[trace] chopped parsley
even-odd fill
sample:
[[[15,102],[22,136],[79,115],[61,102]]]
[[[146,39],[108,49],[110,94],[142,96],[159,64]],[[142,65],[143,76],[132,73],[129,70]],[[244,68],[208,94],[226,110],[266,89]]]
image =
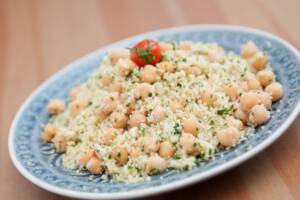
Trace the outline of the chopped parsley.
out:
[[[172,41],[174,40],[167,42],[169,43],[173,46],[173,50],[176,50],[177,46],[177,45],[176,41]]]
[[[76,147],[77,145],[77,143],[73,143],[72,142],[71,147]]]
[[[152,54],[150,50],[152,48],[149,46],[145,49],[137,48],[133,48],[133,49],[136,53],[139,58],[145,61],[146,64],[150,64],[151,62],[151,61],[155,60],[155,56]]]
[[[127,135],[125,135],[125,140],[128,141],[129,139]]]
[[[174,155],[172,158],[172,159],[177,160],[181,159],[182,158],[178,155]]]
[[[141,134],[144,135],[145,135],[145,127],[140,126],[138,129]]]
[[[135,76],[139,76],[140,71],[138,70],[140,69],[135,68],[132,72],[133,75]]]
[[[217,110],[217,114],[220,115],[224,115],[229,114],[232,110],[233,112],[234,108],[232,104],[229,108],[224,107],[224,108]]]
[[[172,133],[176,135],[181,134],[182,130],[182,128],[179,123],[175,123],[174,127],[173,128]]]
[[[162,61],[168,61],[168,57],[166,55],[162,55]]]
[[[140,173],[141,169],[135,166],[136,171],[139,173]]]

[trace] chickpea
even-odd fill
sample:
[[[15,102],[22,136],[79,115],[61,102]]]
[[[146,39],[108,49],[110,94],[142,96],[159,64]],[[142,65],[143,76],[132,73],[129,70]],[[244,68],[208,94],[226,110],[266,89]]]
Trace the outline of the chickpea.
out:
[[[159,42],[159,45],[162,53],[168,51],[173,50],[173,45],[169,43],[165,42]]]
[[[186,75],[191,75],[189,74],[197,76],[202,74],[202,71],[200,67],[195,65],[191,65],[193,66],[187,66],[183,67],[183,71],[184,71]]]
[[[142,143],[142,147],[144,152],[147,153],[154,153],[158,151],[159,149],[159,140],[158,142],[157,138],[149,136],[147,136],[143,138]]]
[[[217,99],[217,96],[214,95],[212,91],[206,90],[207,91],[203,91],[200,96],[202,103],[205,103],[207,106],[212,107],[214,103]]]
[[[119,93],[115,92],[111,92],[113,93],[110,93],[106,99],[105,99],[103,103],[102,112],[107,115],[111,114],[118,105],[119,103]]]
[[[226,147],[233,146],[237,143],[241,135],[237,128],[233,127],[228,127],[222,130],[217,133],[217,138],[220,143],[221,144]]]
[[[72,116],[75,117],[81,113],[81,111],[85,109],[87,104],[85,102],[74,100],[76,101],[71,102],[69,105]]]
[[[114,92],[110,92],[108,96],[108,98],[114,101],[119,101],[120,99],[120,93],[116,91]]]
[[[143,82],[149,83],[151,84],[159,80],[160,76],[159,72],[158,72],[157,68],[151,65],[146,65],[140,73],[140,77]]]
[[[135,108],[136,106],[134,101],[129,102],[127,105],[126,103],[127,109],[126,114],[129,115],[131,115],[135,110]]]
[[[137,111],[133,112],[130,116],[129,123],[130,127],[137,127],[142,123],[146,123],[146,117],[144,113],[142,112]]]
[[[81,90],[80,86],[79,86],[72,88],[69,93],[69,97],[71,100],[75,100],[76,99],[78,95]]]
[[[247,124],[248,119],[248,115],[242,110],[240,106],[239,106],[235,109],[237,110],[233,113],[234,117],[235,117],[240,120],[245,124]]]
[[[119,100],[120,94],[117,92],[111,92],[110,94],[109,92],[108,99],[114,101]]]
[[[249,112],[253,106],[257,104],[259,100],[258,96],[256,92],[250,92],[252,91],[245,93],[241,95],[240,100],[241,107],[244,112],[249,113]]]
[[[140,150],[139,150],[135,148],[136,149],[132,149],[130,153],[130,157],[133,158],[137,158],[140,154],[141,153]]]
[[[171,62],[165,61],[161,62],[158,64],[158,67],[162,68],[163,70],[169,73],[174,73],[176,70],[176,68]]]
[[[137,85],[136,92],[136,96],[139,97],[145,98],[147,97],[154,92],[154,90],[153,86],[147,83],[141,83]]]
[[[256,126],[264,123],[270,118],[270,115],[265,106],[261,105],[255,105],[251,110],[250,114],[249,115],[249,119],[252,124]]]
[[[247,83],[248,86],[248,90],[260,90],[261,89],[261,85],[258,79],[254,78],[255,79],[248,80]]]
[[[188,118],[190,119],[184,119],[183,122],[183,129],[185,133],[189,133],[195,136],[198,134],[200,126],[200,124],[197,119],[193,118]]]
[[[44,130],[41,136],[41,137],[44,142],[50,142],[53,137],[55,136],[57,128],[56,130],[56,127],[52,124],[47,124],[44,128]]]
[[[233,117],[229,117],[227,121],[228,126],[237,128],[239,130],[243,130],[244,126],[243,127],[243,122],[241,120],[237,119],[236,119]]]
[[[165,142],[160,143],[159,150],[159,155],[164,158],[169,158],[173,156],[176,150],[174,146],[171,142],[167,141],[163,141]]]
[[[257,47],[256,47],[255,43],[251,42],[253,41],[249,41],[243,45],[241,49],[241,52],[240,53],[243,58],[249,58],[255,55],[257,51]]]
[[[65,103],[63,101],[56,99],[52,100],[51,100],[48,105],[48,113],[51,115],[56,115],[64,111],[65,107]]]
[[[67,137],[64,135],[60,133],[56,133],[56,134],[52,140],[53,143],[56,150],[56,152],[61,153],[65,152],[67,147]]]
[[[179,47],[181,50],[187,51],[191,51],[193,47],[193,43],[189,41],[182,41],[184,42],[180,42]]]
[[[249,91],[248,84],[248,82],[247,81],[243,81],[242,83],[241,81],[241,86],[242,90],[246,92]]]
[[[129,58],[130,54],[129,50],[125,49],[117,49],[111,52],[109,52],[108,56],[113,64],[116,64],[117,63],[119,59],[125,59]]]
[[[101,159],[100,159],[96,157],[93,157],[87,162],[86,167],[89,172],[93,174],[101,174],[103,171],[103,167],[101,166],[102,162]]]
[[[102,139],[101,143],[105,145],[111,145],[115,138],[116,138],[117,134],[117,130],[113,128],[110,128],[104,135]]]
[[[175,113],[175,112],[179,112],[178,111],[183,109],[183,108],[182,104],[176,101],[172,102],[171,101],[170,106],[171,110]]]
[[[272,83],[265,88],[265,92],[269,93],[271,95],[272,99],[273,102],[277,101],[282,98],[283,94],[283,88],[281,84],[277,82],[274,82]]]
[[[129,59],[120,59],[117,63],[116,65],[118,68],[120,76],[123,76],[124,77],[131,73],[136,66],[136,64]]]
[[[106,119],[108,115],[103,111],[102,110],[101,108],[97,108],[95,111],[95,119],[96,123],[101,123]]]
[[[151,115],[151,119],[152,123],[156,124],[157,123],[161,121],[167,117],[167,115],[165,111],[163,111],[165,110],[159,107],[157,107],[152,111]]]
[[[258,54],[254,57],[254,60],[252,64],[253,68],[254,68],[259,71],[260,70],[264,69],[266,66],[268,62],[268,61],[267,57],[260,53]]]
[[[192,89],[186,89],[184,93],[184,95],[191,96],[193,95],[195,91]]]
[[[258,93],[259,103],[264,105],[267,109],[271,109],[272,103],[272,99],[270,94],[265,92],[260,92]]]
[[[167,169],[167,163],[164,159],[157,155],[152,155],[154,156],[151,156],[148,160],[146,164],[146,170],[148,174],[154,174],[160,172],[161,172]]]
[[[248,80],[246,81],[254,79],[256,78],[255,74],[254,74],[251,72],[246,72],[245,74],[245,78],[244,76],[245,80]]]
[[[208,60],[213,63],[213,62],[222,64],[223,62],[224,64],[224,50],[221,48],[216,48],[208,52]]]
[[[183,149],[185,153],[189,155],[197,153],[199,151],[197,147],[197,141],[196,137],[191,134],[183,133],[181,137],[179,142]]]
[[[94,156],[94,152],[93,150],[89,150],[87,151],[82,153],[77,156],[77,164],[81,166],[86,166],[87,162]]]
[[[236,100],[241,92],[241,90],[239,86],[235,83],[233,83],[231,84],[225,85],[223,88],[225,94],[230,97],[231,100]]]
[[[127,127],[128,117],[126,114],[117,113],[113,113],[112,116],[113,120],[113,124],[115,128],[125,128]]]
[[[274,73],[270,70],[261,70],[263,71],[259,71],[257,74],[257,76],[262,86],[265,87],[269,85],[271,83],[272,83],[275,78],[275,77]]]
[[[105,86],[106,86],[110,85],[113,81],[113,77],[110,75],[106,75],[102,77],[101,80],[102,84]]]
[[[122,83],[118,82],[111,84],[108,89],[108,91],[113,92],[115,92],[122,93],[123,89],[123,87]]]
[[[184,70],[186,74],[192,74],[196,76],[203,74],[202,73],[201,69],[197,66],[192,66],[188,67],[185,67]]]
[[[114,149],[113,147],[111,154],[112,158],[114,158],[119,165],[123,165],[127,163],[128,159],[128,152],[126,148],[124,147],[115,147]]]

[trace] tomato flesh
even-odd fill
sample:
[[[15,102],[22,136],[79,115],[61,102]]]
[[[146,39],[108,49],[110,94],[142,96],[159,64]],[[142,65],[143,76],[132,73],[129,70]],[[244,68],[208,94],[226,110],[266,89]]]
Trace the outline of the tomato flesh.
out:
[[[130,51],[130,57],[132,61],[136,63],[139,67],[142,67],[148,64],[155,65],[159,62],[160,62],[162,57],[160,47],[157,41],[151,40],[146,39],[136,44]]]

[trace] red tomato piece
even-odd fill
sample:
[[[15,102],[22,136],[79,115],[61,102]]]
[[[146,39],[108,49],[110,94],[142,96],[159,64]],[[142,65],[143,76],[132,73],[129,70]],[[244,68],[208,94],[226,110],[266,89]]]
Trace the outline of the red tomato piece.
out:
[[[162,57],[160,48],[159,43],[153,40],[146,39],[136,44],[130,51],[130,57],[132,61],[136,63],[139,67],[142,67],[148,64],[155,65],[159,62],[160,62]]]
[[[93,150],[93,151],[88,152],[89,156],[92,157],[98,157],[97,153]]]

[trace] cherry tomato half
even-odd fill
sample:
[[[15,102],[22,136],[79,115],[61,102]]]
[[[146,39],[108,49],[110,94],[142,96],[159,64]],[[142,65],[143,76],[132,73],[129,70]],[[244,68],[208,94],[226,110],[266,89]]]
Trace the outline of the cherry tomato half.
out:
[[[139,67],[142,67],[146,65],[146,64],[150,64],[154,65],[160,62],[162,56],[161,53],[159,43],[153,40],[146,39],[136,44],[130,51],[130,57],[132,61],[136,63]]]

